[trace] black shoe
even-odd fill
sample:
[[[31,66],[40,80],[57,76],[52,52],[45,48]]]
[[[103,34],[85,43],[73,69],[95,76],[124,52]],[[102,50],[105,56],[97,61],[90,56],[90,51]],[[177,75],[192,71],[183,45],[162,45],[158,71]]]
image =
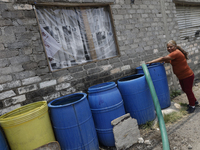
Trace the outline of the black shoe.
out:
[[[200,104],[199,103],[198,101],[195,101],[195,106]],[[189,105],[188,103],[187,107],[191,106]]]
[[[193,113],[195,110],[195,106],[194,108],[191,106],[190,105],[186,111],[189,113]]]

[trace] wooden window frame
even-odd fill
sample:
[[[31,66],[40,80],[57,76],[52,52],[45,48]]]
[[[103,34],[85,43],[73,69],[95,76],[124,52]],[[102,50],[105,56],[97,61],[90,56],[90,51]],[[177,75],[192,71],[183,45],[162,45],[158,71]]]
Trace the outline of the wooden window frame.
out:
[[[96,62],[110,59],[122,56],[119,50],[118,40],[117,39],[116,32],[114,24],[113,17],[111,10],[111,6],[110,5],[114,4],[112,3],[60,3],[54,2],[56,3],[49,2],[51,3],[30,3],[34,6],[34,10],[36,17],[38,25],[39,26],[38,16],[37,15],[36,8],[39,7],[108,7],[110,17],[112,28],[112,29],[114,40],[116,47],[117,56],[114,56],[109,58],[98,60],[94,60],[90,62],[87,62],[82,64],[76,65],[77,66],[84,65],[89,63],[93,63]],[[67,67],[68,68],[63,68],[55,70],[51,70],[50,64],[48,59],[47,59],[48,63],[49,70],[52,72],[54,72],[70,68],[75,66]],[[45,52],[46,58],[48,58],[46,50],[44,43],[44,41],[42,37],[42,33],[40,27],[39,28],[41,37],[44,49],[45,49]],[[94,55],[93,57],[95,57]]]

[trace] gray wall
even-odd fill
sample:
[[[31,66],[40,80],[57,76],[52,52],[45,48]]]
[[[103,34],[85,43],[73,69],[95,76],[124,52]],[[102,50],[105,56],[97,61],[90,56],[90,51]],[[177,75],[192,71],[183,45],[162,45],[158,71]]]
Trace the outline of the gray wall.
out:
[[[122,77],[136,73],[135,68],[141,65],[142,61],[148,61],[161,56],[167,55],[166,42],[170,39],[176,40],[179,45],[190,53],[188,63],[193,70],[197,80],[200,72],[199,65],[199,39],[189,40],[180,40],[178,26],[175,18],[176,12],[175,4],[170,0],[135,0],[135,4],[131,4],[129,0],[59,0],[54,0],[56,2],[68,3],[71,2],[96,2],[114,2],[111,6],[121,56],[114,58],[86,64],[54,72],[51,72],[48,67],[47,60],[42,43],[37,22],[36,17],[31,5],[25,5],[31,2],[35,2],[36,0],[12,0],[0,0],[0,115],[1,115],[26,104],[43,100],[50,101],[58,97],[75,92],[87,92],[88,87],[100,83],[111,81],[115,81]],[[168,81],[170,89],[175,89],[177,79],[172,74],[170,65],[165,64]],[[53,0],[44,0],[44,2],[53,2]],[[41,0],[37,2],[42,2]]]

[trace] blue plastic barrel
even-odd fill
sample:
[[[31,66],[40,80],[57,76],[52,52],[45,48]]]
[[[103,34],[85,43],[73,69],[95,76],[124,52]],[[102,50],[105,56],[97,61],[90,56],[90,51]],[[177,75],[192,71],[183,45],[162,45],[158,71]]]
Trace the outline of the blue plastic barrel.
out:
[[[9,148],[4,135],[2,131],[2,129],[0,129],[0,150],[9,150]]]
[[[124,101],[124,105],[125,107],[126,113],[130,113],[131,117],[136,119],[139,125],[144,124],[155,119],[156,116],[155,109],[151,94],[147,83],[144,74],[136,74],[130,76],[124,77],[118,80],[118,87],[121,93],[122,97]]]
[[[168,84],[166,73],[165,69],[163,64],[159,63],[154,63],[150,65],[147,65],[150,75],[152,79],[152,81],[154,85],[155,89],[160,105],[161,109],[163,109],[169,107],[171,105],[170,94]],[[143,73],[143,70],[141,66],[136,68],[138,74],[139,73]]]
[[[62,150],[98,150],[99,146],[96,132],[92,115],[87,98],[87,94],[83,93],[75,93],[58,98],[50,102],[48,105],[50,109],[50,114],[55,134],[56,138],[60,145]]]
[[[95,125],[99,141],[102,145],[107,146],[115,146],[115,142],[113,132],[113,126],[111,125],[111,121],[125,114],[125,111],[123,101],[120,93],[117,87],[116,86],[115,82],[106,82],[108,83],[103,83],[89,87],[88,90],[88,98],[90,106],[92,112]]]

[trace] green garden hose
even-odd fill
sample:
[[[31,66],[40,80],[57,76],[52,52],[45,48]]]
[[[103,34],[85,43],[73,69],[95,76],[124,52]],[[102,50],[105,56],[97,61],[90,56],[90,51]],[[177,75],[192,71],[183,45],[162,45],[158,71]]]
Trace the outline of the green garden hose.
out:
[[[160,103],[159,105],[158,97],[157,97],[155,89],[150,75],[147,67],[145,63],[143,63],[142,66],[147,82],[149,86],[149,87],[153,100],[157,115],[159,123],[159,125],[161,133],[163,148],[163,150],[170,150],[170,149],[167,133],[165,124],[161,110]]]

